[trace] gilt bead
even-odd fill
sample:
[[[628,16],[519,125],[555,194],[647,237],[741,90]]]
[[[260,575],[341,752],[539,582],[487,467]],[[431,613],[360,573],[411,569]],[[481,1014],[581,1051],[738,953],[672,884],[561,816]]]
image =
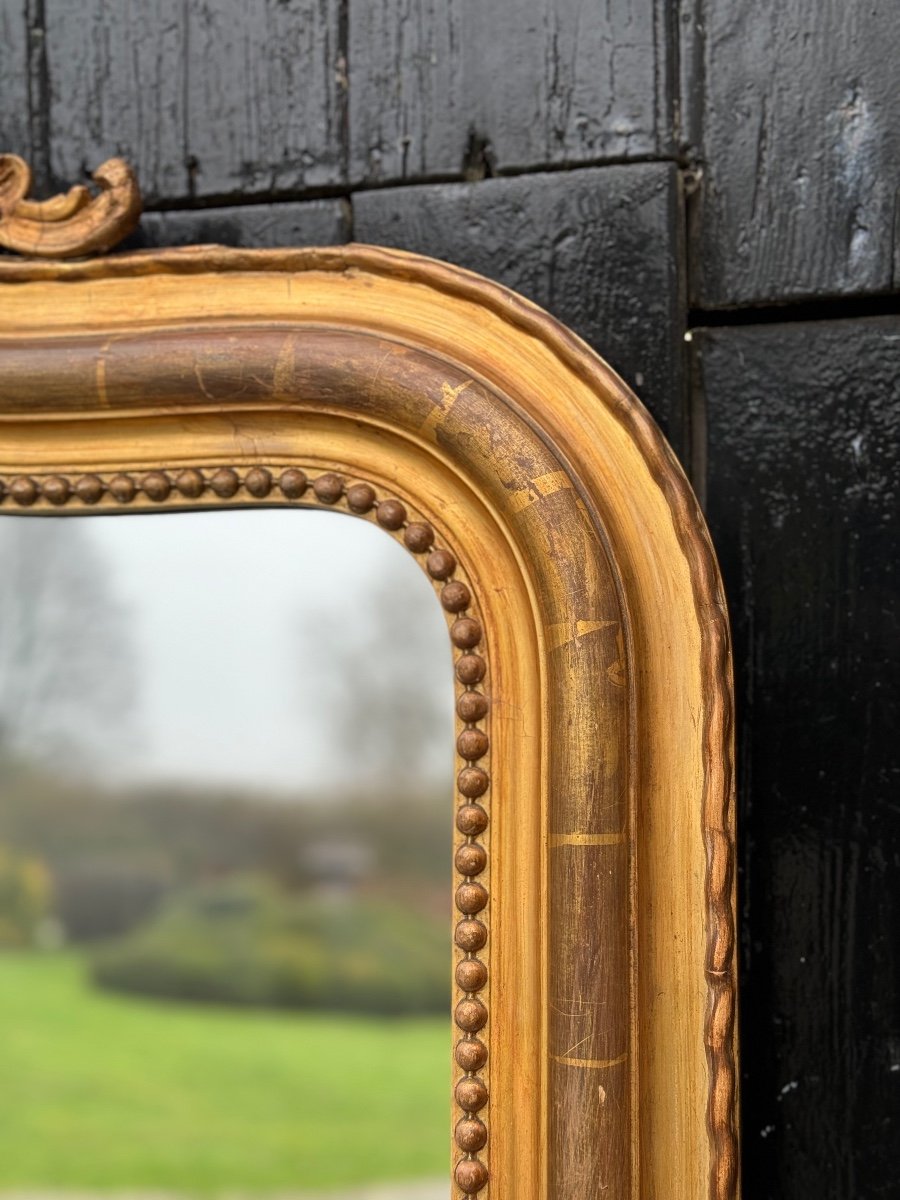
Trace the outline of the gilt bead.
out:
[[[434,531],[429,524],[422,522],[413,522],[408,525],[404,533],[404,543],[409,550],[415,553],[423,553],[430,548],[434,540]]]
[[[480,655],[467,654],[460,657],[456,665],[456,674],[459,681],[468,686],[482,682],[486,672],[486,662]]]
[[[458,872],[463,875],[471,876],[479,874],[484,870],[487,863],[487,855],[484,847],[477,843],[465,843],[457,849],[455,856],[455,865]]]
[[[57,506],[64,505],[70,497],[71,489],[69,481],[60,475],[50,475],[43,483],[42,492],[45,499]]]
[[[455,1089],[455,1096],[458,1104],[467,1112],[477,1112],[486,1104],[488,1096],[486,1087],[480,1078],[467,1076],[457,1083]]]
[[[273,483],[271,473],[264,468],[256,467],[248,471],[245,477],[244,484],[248,492],[256,498],[261,499],[269,495]]]
[[[141,482],[144,493],[155,502],[161,502],[167,499],[171,491],[171,484],[168,478],[163,472],[155,471],[146,474]]]
[[[464,992],[477,992],[485,986],[488,976],[487,968],[484,963],[477,959],[463,959],[457,964],[455,975],[457,984]],[[463,1027],[468,1030],[468,1026]]]
[[[236,472],[230,468],[219,468],[211,477],[209,484],[214,493],[221,498],[225,499],[233,497],[239,489],[240,479]]]
[[[474,836],[480,834],[488,825],[488,815],[486,810],[479,805],[473,804],[469,804],[459,807],[456,816],[456,824],[459,831],[468,836]]]
[[[337,502],[343,494],[344,484],[343,480],[339,475],[332,473],[327,473],[318,477],[313,483],[313,490],[316,496],[322,503],[333,504]]]
[[[297,468],[288,468],[280,475],[279,486],[284,496],[288,499],[298,499],[304,495],[308,486],[308,480],[305,472]]]
[[[458,923],[455,930],[454,939],[458,947],[468,953],[473,953],[483,948],[487,941],[488,935],[487,927],[481,921],[472,918],[462,920]]]
[[[455,1178],[458,1185],[466,1195],[474,1195],[487,1184],[489,1176],[486,1166],[478,1159],[462,1159],[457,1164],[455,1170]]]
[[[453,554],[445,549],[437,549],[430,553],[426,561],[426,568],[431,577],[438,580],[446,580],[452,575],[456,568],[456,560]]]
[[[396,531],[401,528],[406,520],[407,513],[403,504],[395,499],[386,499],[379,503],[376,510],[376,521],[384,528],[391,531]]]
[[[462,1070],[472,1072],[480,1070],[487,1063],[488,1053],[486,1045],[476,1038],[466,1038],[458,1042],[455,1049],[455,1060]]]

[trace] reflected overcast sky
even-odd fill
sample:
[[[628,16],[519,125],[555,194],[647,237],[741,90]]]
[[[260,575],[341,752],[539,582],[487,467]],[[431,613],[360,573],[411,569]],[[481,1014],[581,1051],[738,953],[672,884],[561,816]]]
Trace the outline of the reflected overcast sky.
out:
[[[118,763],[113,752],[104,767],[132,777],[256,786],[287,793],[316,786],[353,786],[358,765],[332,732],[322,697],[333,693],[328,674],[335,672],[342,627],[352,631],[358,645],[368,645],[366,671],[379,670],[371,655],[383,655],[386,672],[392,645],[366,626],[376,619],[364,601],[369,588],[404,596],[416,634],[416,674],[423,701],[447,716],[431,766],[439,778],[452,748],[452,667],[445,622],[431,585],[411,556],[379,529],[341,514],[277,509],[248,510],[50,519],[81,524],[108,568],[111,594],[126,607],[140,685],[135,703],[134,730]]]

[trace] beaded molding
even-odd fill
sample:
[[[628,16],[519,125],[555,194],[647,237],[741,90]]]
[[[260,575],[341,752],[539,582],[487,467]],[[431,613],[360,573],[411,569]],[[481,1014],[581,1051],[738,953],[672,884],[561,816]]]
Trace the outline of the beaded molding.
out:
[[[10,501],[16,508],[61,508],[72,502],[94,508],[106,498],[108,507],[130,503],[141,497],[161,506],[171,499],[197,501],[208,492],[221,500],[278,498],[331,507],[343,502],[351,514],[372,518],[419,560],[434,584],[448,621],[451,641],[458,653],[454,665],[457,692],[457,754],[464,764],[456,778],[459,797],[454,820],[459,836],[454,848],[455,905],[459,915],[454,931],[456,998],[453,1017],[461,1035],[455,1046],[455,1060],[463,1075],[455,1082],[454,1097],[459,1110],[453,1135],[461,1155],[454,1164],[454,1179],[464,1197],[476,1197],[489,1181],[489,1171],[481,1155],[488,1143],[488,1129],[485,1119],[489,1093],[481,1074],[489,1055],[484,1033],[489,1019],[484,994],[490,977],[485,953],[489,929],[482,918],[489,903],[489,889],[478,879],[488,870],[488,851],[479,839],[490,822],[485,802],[491,779],[485,765],[491,741],[484,727],[490,706],[483,687],[487,672],[482,623],[469,613],[474,601],[469,586],[459,578],[457,558],[450,550],[435,545],[435,529],[425,520],[410,520],[406,504],[393,497],[379,498],[375,488],[367,482],[349,482],[332,471],[312,477],[296,466],[278,472],[257,466],[243,471],[229,467],[68,476],[64,474],[0,476],[0,505]]]

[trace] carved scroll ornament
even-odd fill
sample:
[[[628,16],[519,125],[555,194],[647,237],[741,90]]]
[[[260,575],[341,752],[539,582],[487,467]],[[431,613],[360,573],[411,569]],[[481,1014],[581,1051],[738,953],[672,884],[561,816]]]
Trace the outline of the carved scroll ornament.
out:
[[[68,258],[100,253],[110,249],[135,228],[141,215],[141,199],[136,179],[130,166],[120,158],[110,158],[94,172],[92,178],[99,191],[95,196],[83,185],[74,186],[66,192],[43,201],[27,199],[33,179],[30,168],[22,158],[13,154],[0,155],[0,246],[23,255],[50,258]]]

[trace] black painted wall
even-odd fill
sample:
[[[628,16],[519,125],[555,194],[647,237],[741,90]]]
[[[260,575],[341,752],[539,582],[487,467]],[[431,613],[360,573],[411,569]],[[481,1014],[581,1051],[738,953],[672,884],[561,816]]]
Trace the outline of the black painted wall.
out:
[[[135,244],[293,245],[358,240],[407,247],[472,267],[533,297],[590,341],[643,397],[672,440],[704,501],[726,578],[734,625],[739,712],[745,1195],[749,1200],[867,1200],[900,1196],[900,739],[898,727],[900,387],[900,87],[900,5],[892,0],[175,0],[0,0],[0,145],[31,160],[42,194],[73,182],[112,153],[125,153],[137,167],[149,209]]]

